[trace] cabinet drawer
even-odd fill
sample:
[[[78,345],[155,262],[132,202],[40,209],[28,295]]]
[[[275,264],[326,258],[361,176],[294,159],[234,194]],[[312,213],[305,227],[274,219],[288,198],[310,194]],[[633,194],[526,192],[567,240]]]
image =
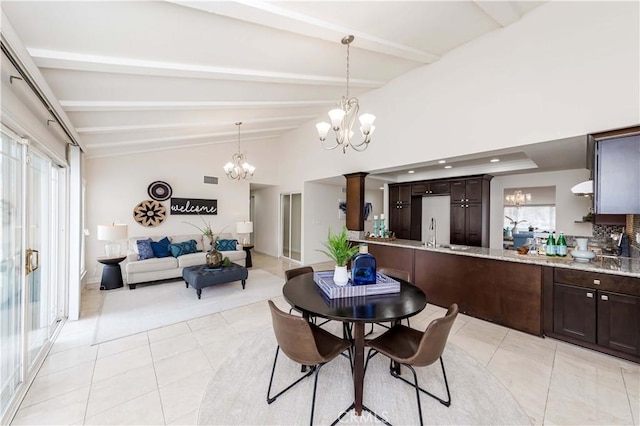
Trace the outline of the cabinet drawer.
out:
[[[561,268],[554,268],[554,281],[560,283],[568,284],[600,290],[613,291],[636,296],[640,295],[640,279],[631,277],[617,275],[597,273]]]

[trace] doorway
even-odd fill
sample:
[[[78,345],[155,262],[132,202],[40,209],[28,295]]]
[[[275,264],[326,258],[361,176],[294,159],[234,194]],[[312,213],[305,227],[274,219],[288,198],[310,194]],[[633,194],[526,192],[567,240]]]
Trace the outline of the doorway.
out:
[[[301,261],[301,224],[302,198],[301,193],[292,193],[288,194],[282,194],[281,199],[281,217],[282,235],[281,244],[282,248],[281,255],[286,258],[297,261]]]

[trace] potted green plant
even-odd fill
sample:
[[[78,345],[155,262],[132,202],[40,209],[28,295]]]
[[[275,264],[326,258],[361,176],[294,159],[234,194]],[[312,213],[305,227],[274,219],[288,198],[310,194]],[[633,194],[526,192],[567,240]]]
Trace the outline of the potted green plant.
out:
[[[334,234],[330,227],[329,229],[327,241],[322,244],[327,250],[318,250],[333,260],[336,264],[334,274],[334,283],[338,285],[347,285],[349,277],[347,270],[347,265],[350,259],[357,254],[359,249],[358,246],[353,246],[349,241],[346,227],[343,227],[341,234]]]

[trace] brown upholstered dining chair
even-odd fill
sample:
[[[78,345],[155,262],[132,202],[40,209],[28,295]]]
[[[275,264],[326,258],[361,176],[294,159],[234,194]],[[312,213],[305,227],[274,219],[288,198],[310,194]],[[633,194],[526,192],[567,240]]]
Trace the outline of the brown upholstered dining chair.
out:
[[[382,354],[390,358],[391,362],[396,362],[409,368],[413,374],[413,383],[400,376],[391,364],[390,372],[393,377],[400,379],[415,388],[421,426],[423,422],[420,398],[420,391],[434,398],[447,407],[451,405],[451,397],[442,356],[450,331],[458,313],[458,306],[454,303],[449,308],[445,316],[434,320],[430,323],[424,332],[401,325],[396,325],[378,337],[367,342],[369,349],[365,366],[365,374],[369,360],[378,353]],[[447,400],[442,399],[425,390],[419,386],[417,376],[414,367],[421,367],[430,365],[439,360],[440,362],[447,394]]]
[[[394,278],[400,279],[405,281],[411,283],[411,274],[407,271],[389,267],[381,267],[377,269],[377,271],[389,277]],[[371,326],[371,330],[367,334],[367,336],[373,333],[374,329],[374,325],[372,322]],[[389,329],[390,327],[382,323],[376,323],[376,324],[385,328]],[[410,321],[407,317],[407,326],[410,326]]]
[[[316,393],[319,372],[322,366],[331,361],[351,346],[350,342],[334,335],[300,317],[289,314],[278,309],[273,302],[268,300],[272,318],[273,328],[278,345],[276,351],[267,394],[267,403],[271,404],[279,397],[307,377],[315,373],[313,396],[312,395],[310,424],[313,424]],[[311,367],[308,372],[275,395],[270,397],[278,356],[280,350],[294,362]]]
[[[310,266],[302,266],[304,267],[293,268],[285,271],[285,276],[286,282],[293,278],[303,274],[309,273],[313,273],[314,269]],[[317,324],[317,317],[310,317],[310,320],[315,324]],[[331,320],[326,320],[317,325],[324,325]],[[292,307],[289,311],[290,314],[294,308]]]

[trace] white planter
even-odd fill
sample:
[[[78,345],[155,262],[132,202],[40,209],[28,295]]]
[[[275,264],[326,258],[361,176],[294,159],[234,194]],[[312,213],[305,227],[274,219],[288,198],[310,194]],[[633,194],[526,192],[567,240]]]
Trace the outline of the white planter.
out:
[[[335,284],[339,286],[343,286],[347,284],[349,279],[348,271],[346,266],[337,266],[336,264],[334,272],[334,277],[333,279]]]

